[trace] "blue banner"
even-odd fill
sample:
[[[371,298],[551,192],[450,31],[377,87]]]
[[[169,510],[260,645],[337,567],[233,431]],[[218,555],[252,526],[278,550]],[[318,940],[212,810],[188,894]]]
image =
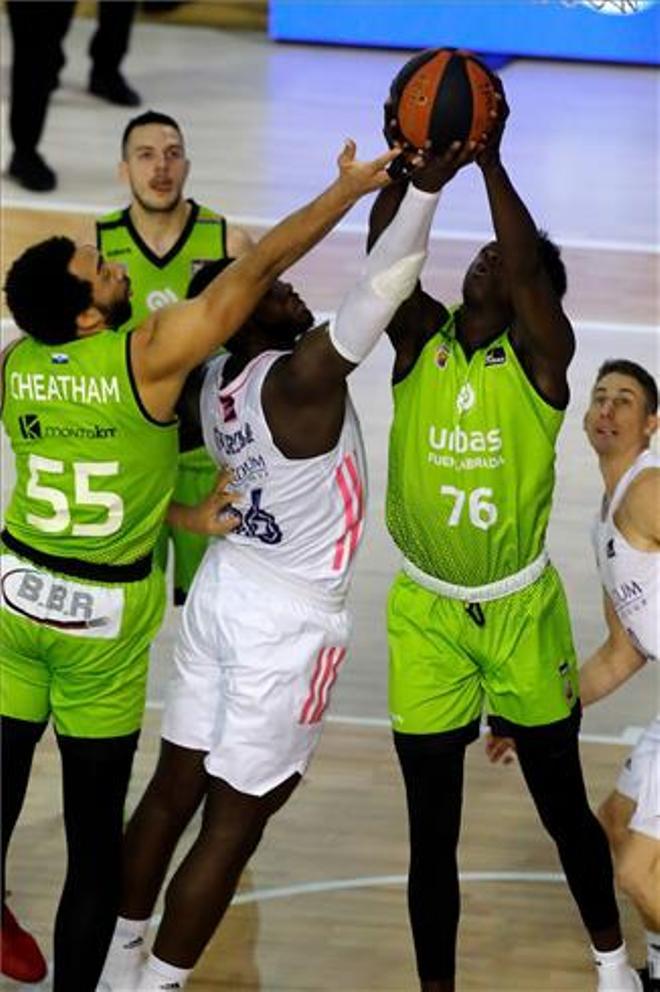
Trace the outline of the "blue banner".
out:
[[[504,3],[479,0],[321,0],[270,0],[270,36],[277,40],[411,49],[442,46],[463,47],[479,52],[506,55],[648,64],[660,64],[660,3],[656,0],[514,0]]]

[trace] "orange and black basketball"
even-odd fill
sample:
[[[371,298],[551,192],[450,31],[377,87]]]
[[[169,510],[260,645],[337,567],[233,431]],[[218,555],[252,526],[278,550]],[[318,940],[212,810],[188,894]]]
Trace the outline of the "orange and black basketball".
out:
[[[488,133],[496,119],[492,113],[498,107],[497,94],[498,80],[473,53],[452,48],[429,49],[413,57],[399,72],[392,83],[386,112],[397,119],[400,137],[416,148],[422,149],[429,140],[433,151],[442,152],[453,142],[479,141],[484,133]],[[386,135],[391,144],[395,136],[386,128]]]

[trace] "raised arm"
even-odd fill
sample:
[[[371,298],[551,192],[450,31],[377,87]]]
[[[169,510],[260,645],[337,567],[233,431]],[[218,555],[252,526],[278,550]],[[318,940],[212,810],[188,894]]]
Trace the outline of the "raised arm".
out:
[[[309,456],[327,450],[335,443],[343,421],[346,376],[367,357],[400,306],[413,292],[426,259],[430,229],[442,186],[469,156],[458,146],[440,158],[433,158],[417,169],[410,184],[405,189],[398,209],[367,257],[361,275],[345,296],[330,327],[319,329],[304,336],[288,359],[275,366],[265,386],[263,396],[271,429],[288,455]]]
[[[572,328],[563,310],[560,295],[554,288],[543,262],[538,231],[528,210],[515,189],[501,161],[500,146],[507,112],[505,103],[502,121],[485,147],[476,158],[483,175],[502,263],[508,278],[515,314],[514,338],[530,375],[543,394],[557,406],[564,406],[568,400],[566,373],[574,352],[575,344]]]
[[[390,228],[411,183],[421,191],[434,191],[438,194],[460,169],[474,160],[478,148],[455,143],[442,155],[428,158],[425,165],[415,170],[413,180],[403,179],[381,191],[375,201],[370,214],[367,250],[371,253],[379,244],[384,232]],[[414,365],[421,350],[428,339],[446,319],[447,311],[443,304],[426,294],[418,280],[411,288],[410,293],[394,312],[385,330],[396,352],[393,376],[395,381],[404,377]],[[396,125],[396,120],[389,123]]]
[[[581,702],[586,706],[610,694],[626,681],[645,664],[645,658],[636,650],[621,623],[608,595],[604,593],[604,612],[608,630],[608,637],[591,656],[582,665],[579,673]]]
[[[266,234],[255,246],[225,270],[196,298],[158,311],[132,335],[132,359],[135,377],[143,401],[148,411],[159,420],[170,416],[187,373],[225,342],[245,321],[261,297],[278,275],[290,266],[326,235],[361,196],[389,183],[385,167],[397,153],[393,149],[366,164],[355,160],[355,144],[349,140],[339,157],[339,176],[320,196],[292,214]]]

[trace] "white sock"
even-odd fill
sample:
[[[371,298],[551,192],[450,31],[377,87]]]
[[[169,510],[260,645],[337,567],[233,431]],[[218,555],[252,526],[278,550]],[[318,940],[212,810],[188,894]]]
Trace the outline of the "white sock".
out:
[[[660,933],[647,930],[645,932],[647,948],[647,960],[650,978],[660,979]]]
[[[591,948],[598,974],[598,992],[638,992],[641,988],[641,982],[629,963],[625,941],[619,947],[612,951],[600,951],[593,947]]]
[[[157,958],[154,954],[150,954],[142,972],[139,984],[137,986],[136,992],[161,992],[161,990],[183,990],[192,969],[186,969],[178,968]]]
[[[144,940],[149,924],[149,920],[134,920],[118,917],[99,985],[114,992],[132,992],[137,986],[140,970],[144,957]]]

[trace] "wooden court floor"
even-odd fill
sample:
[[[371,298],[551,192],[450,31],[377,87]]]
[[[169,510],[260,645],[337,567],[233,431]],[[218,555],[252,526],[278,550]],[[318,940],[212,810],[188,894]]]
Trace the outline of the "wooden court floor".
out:
[[[334,694],[330,721],[307,779],[274,821],[242,880],[236,900],[189,985],[198,992],[412,992],[416,989],[405,901],[407,842],[402,789],[386,726],[386,651],[382,606],[397,560],[383,526],[390,355],[385,342],[353,376],[352,390],[363,421],[371,474],[369,522],[351,596],[356,621],[352,652]],[[508,147],[510,165],[536,215],[564,247],[571,288],[566,302],[578,332],[578,351],[570,374],[573,399],[559,445],[557,492],[549,537],[551,553],[565,579],[579,651],[593,650],[604,629],[587,531],[599,489],[596,467],[579,426],[588,390],[599,362],[614,355],[630,357],[658,371],[658,192],[657,80],[646,69],[518,62],[503,73],[513,110]],[[173,114],[185,125],[193,162],[189,193],[244,223],[255,235],[320,189],[332,176],[332,160],[345,133],[354,134],[363,153],[377,153],[381,95],[405,54],[270,45],[260,36],[138,24],[126,70],[150,104]],[[492,769],[477,742],[469,751],[461,853],[463,912],[459,949],[460,992],[588,992],[593,986],[588,950],[575,909],[516,767]],[[44,150],[62,174],[59,192],[36,200],[3,182],[2,269],[30,242],[58,232],[89,240],[92,216],[125,200],[114,178],[115,149],[127,115],[94,102],[82,92],[89,26],[76,23],[67,42],[69,62],[49,117]],[[38,750],[28,800],[12,844],[9,873],[14,905],[47,949],[64,862],[57,751],[50,736]],[[615,697],[586,713],[583,756],[590,793],[597,804],[609,791],[629,746],[623,742],[651,718],[659,696],[654,673],[645,670]],[[453,300],[468,260],[490,231],[483,196],[474,175],[467,175],[444,195],[425,282],[444,300]],[[360,265],[367,205],[361,203],[341,228],[293,269],[291,276],[317,313],[333,311]],[[129,799],[129,811],[148,780],[157,752],[159,713],[178,617],[171,609],[154,647],[147,716]],[[629,906],[621,901],[624,928],[634,955],[641,955],[640,926]],[[3,439],[3,496],[12,486],[11,462]],[[614,111],[618,121],[615,141],[610,118]]]
[[[262,844],[241,881],[238,897],[203,957],[189,986],[197,992],[410,992],[416,989],[405,903],[407,844],[403,792],[387,729],[330,722],[306,780],[289,803],[271,823]],[[478,741],[469,751],[460,866],[463,877],[458,987],[466,992],[485,990],[492,992],[587,992],[592,986],[588,949],[582,940],[578,915],[560,875],[553,847],[543,833],[517,767],[491,768]],[[59,811],[58,754],[51,738],[38,751],[28,800],[12,846],[10,883],[14,890],[13,903],[47,949],[57,893],[63,876],[64,854]],[[594,802],[605,796],[626,751],[622,746],[587,744],[582,748],[587,777]],[[129,799],[132,807],[155,763],[159,714],[148,712]],[[624,926],[633,954],[642,954],[639,928],[628,905],[621,902]],[[194,834],[194,822],[184,838],[177,859]]]

